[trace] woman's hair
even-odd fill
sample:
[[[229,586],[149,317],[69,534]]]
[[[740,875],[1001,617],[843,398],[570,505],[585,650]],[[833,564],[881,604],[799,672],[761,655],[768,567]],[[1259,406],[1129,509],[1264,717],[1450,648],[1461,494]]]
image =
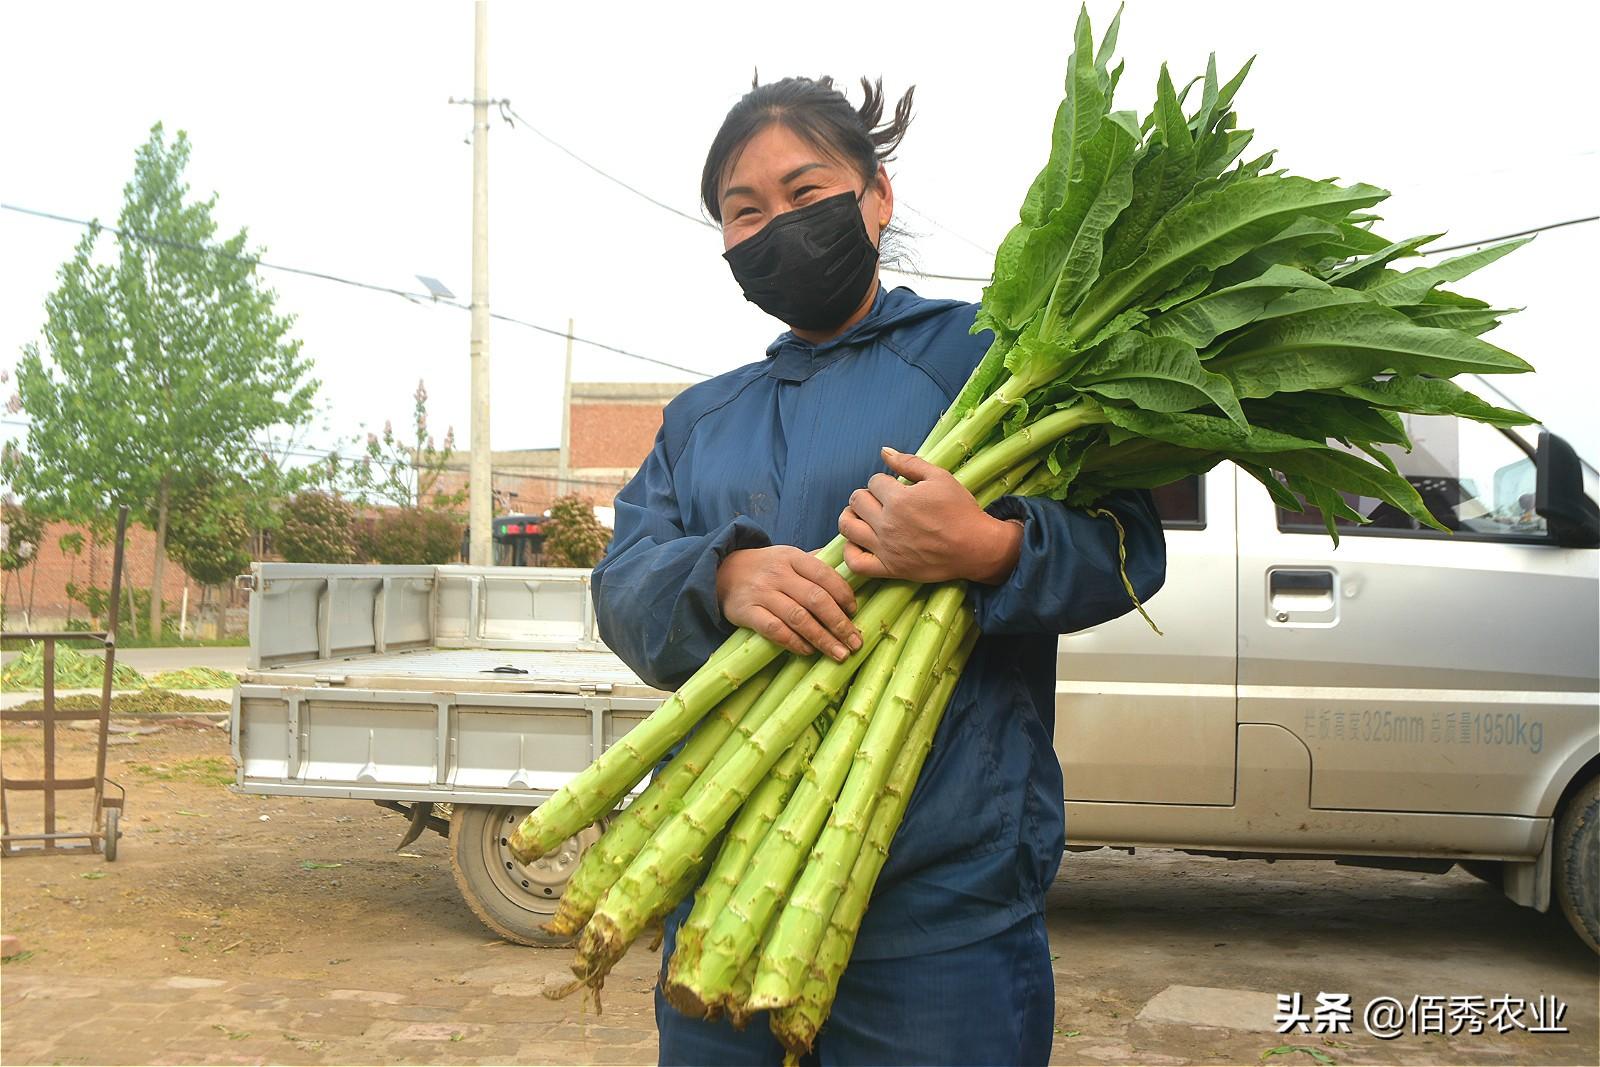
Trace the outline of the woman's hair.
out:
[[[819,150],[851,163],[867,183],[875,180],[880,166],[892,159],[910,124],[914,85],[900,98],[889,121],[882,122],[886,99],[880,82],[862,78],[863,99],[859,108],[853,107],[829,76],[816,78],[790,77],[764,85],[754,81],[752,89],[727,114],[708,151],[701,182],[701,197],[705,210],[715,222],[722,223],[719,193],[723,181],[752,137],[774,122],[782,125]]]

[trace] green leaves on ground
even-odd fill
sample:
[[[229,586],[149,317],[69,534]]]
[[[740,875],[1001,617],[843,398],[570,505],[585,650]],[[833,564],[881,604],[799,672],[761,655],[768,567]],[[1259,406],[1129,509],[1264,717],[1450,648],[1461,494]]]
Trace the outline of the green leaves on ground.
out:
[[[1274,1057],[1302,1053],[1311,1057],[1315,1062],[1323,1067],[1333,1067],[1337,1062],[1333,1057],[1315,1047],[1302,1045],[1284,1045],[1266,1049],[1260,1056],[1260,1061],[1265,1062]]]
[[[102,656],[84,653],[62,642],[57,642],[54,654],[54,685],[57,691],[69,689],[99,689],[104,682],[104,660]],[[33,642],[0,672],[0,687],[9,692],[43,689],[45,675],[44,642]],[[113,688],[121,690],[142,689],[149,683],[140,672],[122,663],[115,663],[113,667]]]

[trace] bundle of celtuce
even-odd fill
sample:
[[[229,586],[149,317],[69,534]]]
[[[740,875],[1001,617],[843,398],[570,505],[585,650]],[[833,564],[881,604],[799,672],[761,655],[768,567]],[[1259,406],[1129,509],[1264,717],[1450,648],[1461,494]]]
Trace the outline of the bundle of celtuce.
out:
[[[1285,508],[1318,507],[1326,518],[1363,521],[1341,494],[1380,498],[1431,527],[1438,524],[1380,446],[1410,447],[1399,412],[1458,416],[1509,426],[1531,420],[1483,401],[1448,381],[1454,375],[1529,371],[1524,361],[1479,339],[1506,312],[1438,288],[1509,252],[1515,242],[1402,273],[1391,266],[1432,238],[1390,243],[1371,232],[1382,189],[1306,179],[1271,169],[1271,153],[1239,163],[1252,134],[1237,128],[1231,105],[1246,71],[1220,85],[1214,65],[1180,94],[1163,68],[1152,115],[1110,111],[1115,22],[1097,50],[1082,14],[1049,155],[998,255],[976,328],[993,331],[993,345],[919,451],[987,503],[1007,494],[1048,495],[1116,522],[1094,503],[1116,487],[1157,487],[1231,460],[1260,480]],[[740,630],[674,696],[523,822],[510,846],[531,861],[613,810],[677,741],[689,740],[584,856],[551,929],[579,936],[575,974],[594,989],[641,931],[693,891],[697,896],[670,963],[666,993],[682,1011],[739,1020],[762,1008],[789,1049],[809,1049],[828,1010],[888,848],[976,634],[960,582],[930,588],[851,575],[838,540],[819,553],[857,587],[863,647],[844,662],[794,656],[753,632]]]

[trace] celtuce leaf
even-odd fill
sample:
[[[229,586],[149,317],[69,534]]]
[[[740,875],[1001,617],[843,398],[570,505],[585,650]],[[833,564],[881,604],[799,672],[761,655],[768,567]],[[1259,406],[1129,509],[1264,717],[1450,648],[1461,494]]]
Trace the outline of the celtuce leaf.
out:
[[[1347,287],[1360,288],[1395,259],[1415,255],[1420,247],[1439,238],[1443,234],[1431,234],[1411,238],[1404,241],[1392,243],[1369,255],[1363,256],[1337,269],[1328,275],[1327,281],[1332,284],[1342,285]]]
[[[1436,265],[1406,272],[1372,287],[1368,292],[1373,299],[1389,304],[1415,304],[1438,285],[1460,280],[1482,267],[1499,259],[1532,240],[1528,237],[1510,241],[1446,260]]]
[[[1537,421],[1524,413],[1492,405],[1451,381],[1417,376],[1399,376],[1387,380],[1347,385],[1340,390],[1343,394],[1384,408],[1426,415],[1453,415],[1499,426],[1511,427],[1531,424]]]
[[[1079,367],[1073,377],[1074,384],[1083,391],[1099,397],[1127,403],[1147,411],[1178,412],[1214,405],[1242,427],[1247,422],[1227,378],[1206,370],[1192,345],[1173,337],[1151,337],[1136,330],[1119,335],[1090,353],[1088,361]]]
[[[1452,376],[1461,373],[1505,373],[1531,370],[1523,360],[1482,340],[1450,331],[1416,326],[1401,314],[1374,304],[1364,302],[1313,309],[1253,326],[1229,342],[1207,367],[1229,379],[1240,399],[1290,392],[1344,387],[1388,373]]]
[[[1193,268],[1212,269],[1230,263],[1299,217],[1335,218],[1351,210],[1377,203],[1386,195],[1381,189],[1359,184],[1348,188],[1301,178],[1262,175],[1230,184],[1199,200],[1185,202],[1157,225],[1143,254],[1132,263],[1102,279],[1090,292],[1068,335],[1075,339],[1092,335],[1101,324],[1130,306],[1176,283]]]
[[[1020,221],[1006,237],[997,251],[993,282],[986,288],[977,323],[995,330],[998,337],[1014,337],[1031,313],[1021,313],[1023,307],[1037,309],[1047,298],[1055,276],[1040,270],[1041,254],[1035,232],[1046,225],[1067,199],[1070,182],[1082,172],[1086,147],[1099,130],[1108,112],[1109,78],[1095,62],[1090,23],[1085,9],[1081,11],[1076,27],[1074,51],[1068,65],[1065,96],[1056,114],[1049,160],[1031,186],[1019,213]]]
[[[1256,277],[1200,295],[1150,319],[1143,327],[1144,331],[1156,337],[1174,337],[1197,349],[1204,348],[1222,334],[1249,324],[1261,316],[1266,307],[1286,292],[1299,289],[1326,291],[1328,284],[1299,269],[1282,265],[1273,265]]]

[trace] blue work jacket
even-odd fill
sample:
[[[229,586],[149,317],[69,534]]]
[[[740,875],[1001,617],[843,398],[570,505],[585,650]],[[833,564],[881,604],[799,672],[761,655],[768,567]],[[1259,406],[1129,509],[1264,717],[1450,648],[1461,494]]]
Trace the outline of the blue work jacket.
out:
[[[924,298],[902,288],[879,293],[869,314],[838,337],[814,346],[786,332],[769,345],[765,359],[688,388],[668,405],[652,453],[615,502],[615,535],[591,585],[604,642],[648,683],[671,691],[688,678],[735,629],[720,613],[715,587],[716,568],[728,551],[783,543],[812,551],[832,539],[849,494],[882,469],[881,446],[912,453],[959,390],[990,343],[990,334],[969,334],[977,305]],[[972,585],[969,596],[982,635],[944,717],[879,881],[854,953],[855,958],[896,958],[940,951],[989,937],[1040,911],[1064,850],[1063,780],[1053,743],[1057,635],[1105,622],[1133,608],[1119,573],[1114,524],[1048,499],[1007,497],[990,512],[1025,523],[1020,562],[999,586]],[[1157,592],[1165,575],[1165,540],[1150,495],[1120,492],[1104,503],[1118,514],[1126,534],[1127,573],[1142,600]]]

